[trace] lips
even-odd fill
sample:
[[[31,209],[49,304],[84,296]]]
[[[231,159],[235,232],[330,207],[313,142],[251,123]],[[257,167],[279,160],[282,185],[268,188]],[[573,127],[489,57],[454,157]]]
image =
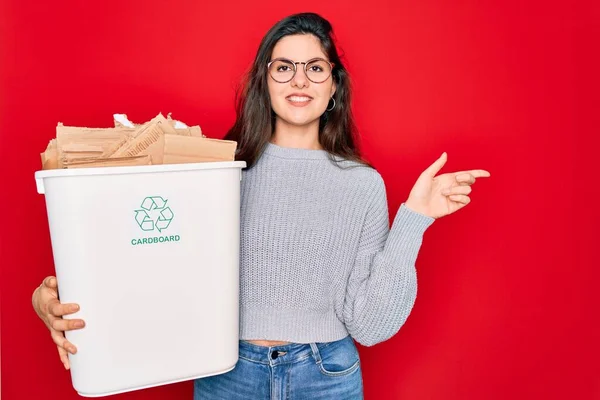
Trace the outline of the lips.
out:
[[[312,97],[305,94],[295,93],[292,94],[287,96],[286,99],[291,105],[298,107],[304,106],[308,104],[313,99]]]

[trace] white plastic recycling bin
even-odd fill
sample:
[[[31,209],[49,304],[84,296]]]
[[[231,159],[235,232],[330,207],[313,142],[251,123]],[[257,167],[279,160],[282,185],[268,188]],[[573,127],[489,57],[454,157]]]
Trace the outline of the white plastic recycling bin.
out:
[[[240,182],[245,162],[209,162],[189,164],[49,170],[35,172],[38,192],[45,195],[52,247],[61,303],[79,303],[80,311],[66,318],[83,318],[87,324],[84,329],[66,332],[66,338],[79,348],[77,354],[69,355],[73,388],[82,396],[98,397],[224,373],[233,369],[238,359],[239,321],[239,256]]]

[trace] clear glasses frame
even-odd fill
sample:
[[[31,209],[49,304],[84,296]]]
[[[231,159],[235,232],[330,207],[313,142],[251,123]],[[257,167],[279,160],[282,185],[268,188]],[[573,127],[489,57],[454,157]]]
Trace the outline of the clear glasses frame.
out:
[[[296,62],[286,58],[277,58],[270,61],[267,65],[267,69],[272,79],[279,83],[286,83],[291,81],[295,76],[298,70],[297,65],[302,64],[305,75],[311,82],[316,83],[322,83],[326,81],[331,75],[335,64],[328,61],[322,58],[314,58],[304,62]],[[271,72],[271,65],[278,61],[284,61],[294,66],[294,72],[290,79],[283,81],[276,79]],[[327,63],[330,67],[329,73],[323,80],[316,81],[310,78],[307,72],[307,65],[308,65],[316,61],[323,61]]]

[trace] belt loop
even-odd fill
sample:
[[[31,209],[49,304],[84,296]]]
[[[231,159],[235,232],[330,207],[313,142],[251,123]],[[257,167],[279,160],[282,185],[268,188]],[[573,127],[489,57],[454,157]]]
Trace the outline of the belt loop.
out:
[[[314,359],[317,364],[321,363],[321,356],[317,345],[315,344],[317,343],[310,343],[310,345]]]

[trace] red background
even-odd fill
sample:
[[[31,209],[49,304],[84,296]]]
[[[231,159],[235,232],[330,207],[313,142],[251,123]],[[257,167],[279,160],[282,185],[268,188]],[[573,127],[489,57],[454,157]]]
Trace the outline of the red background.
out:
[[[36,193],[33,174],[40,166],[39,155],[55,132],[55,124],[110,127],[113,113],[124,112],[135,122],[145,121],[162,111],[190,124],[199,124],[207,136],[221,138],[234,119],[233,102],[235,85],[253,58],[262,35],[281,17],[310,7],[332,21],[355,85],[355,108],[365,153],[383,175],[388,189],[391,218],[421,172],[445,150],[450,158],[442,172],[485,167],[493,176],[476,182],[470,206],[435,223],[428,231],[418,260],[419,292],[414,311],[398,335],[374,348],[360,348],[367,399],[600,399],[597,267],[593,246],[597,244],[598,198],[596,137],[599,132],[598,89],[599,5],[570,2],[391,1],[375,0],[349,7],[347,1],[297,2],[239,2],[79,1],[43,2],[4,0],[0,6],[0,155],[2,183],[0,187],[2,292],[2,394],[4,399],[78,399],[47,332],[30,305],[31,292],[53,269],[44,198]],[[191,381],[112,397],[116,399],[192,399]]]

